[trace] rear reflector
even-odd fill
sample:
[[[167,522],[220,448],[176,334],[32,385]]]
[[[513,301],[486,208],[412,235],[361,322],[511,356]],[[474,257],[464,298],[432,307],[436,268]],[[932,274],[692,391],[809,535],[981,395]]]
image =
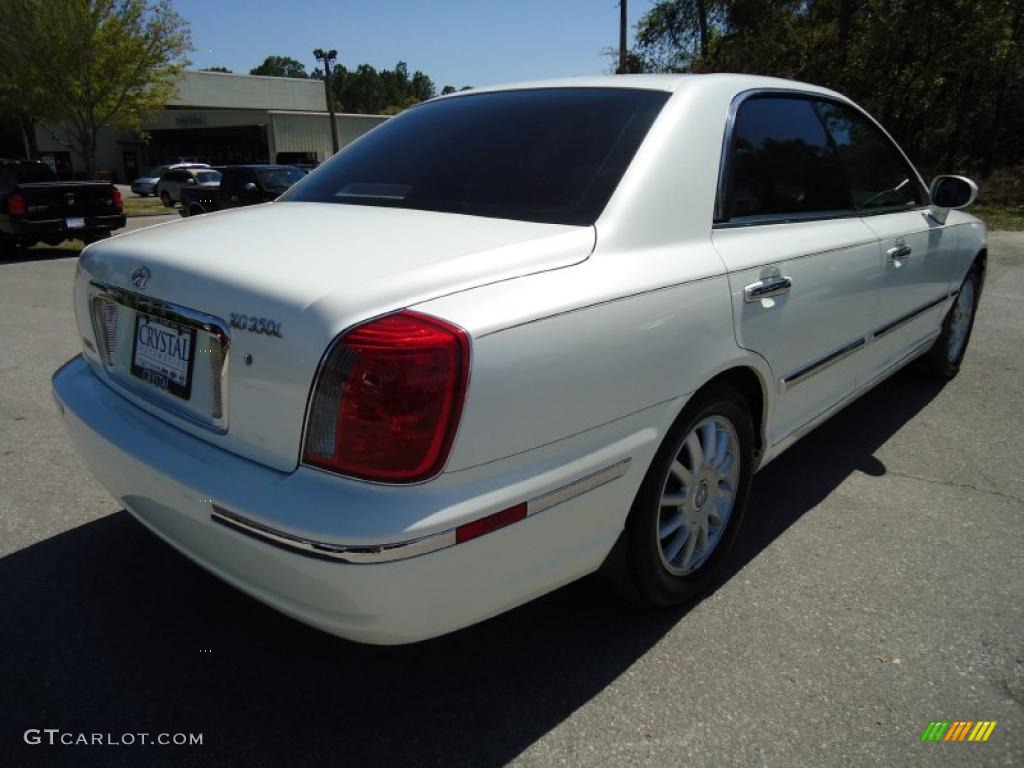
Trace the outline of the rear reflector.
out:
[[[436,317],[405,310],[358,325],[340,337],[324,360],[314,386],[302,459],[308,464],[358,478],[404,484],[427,479],[441,471],[447,458],[460,420],[469,372],[469,340],[465,331]]]
[[[456,528],[456,543],[462,543],[520,521],[527,517],[528,509],[528,504],[524,502],[488,516],[463,525]]]
[[[119,189],[115,185],[113,188],[113,195],[112,199],[115,206],[118,211],[123,211],[123,201],[121,193]]]

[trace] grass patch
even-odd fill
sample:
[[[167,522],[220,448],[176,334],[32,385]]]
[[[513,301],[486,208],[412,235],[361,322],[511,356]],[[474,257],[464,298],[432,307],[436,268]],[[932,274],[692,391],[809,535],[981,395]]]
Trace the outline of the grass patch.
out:
[[[51,245],[41,242],[31,247],[29,250],[59,250],[73,252],[79,252],[86,246],[83,241],[73,239],[63,241],[56,245]]]
[[[1024,231],[1024,206],[1006,205],[995,205],[977,204],[970,207],[967,211],[981,219],[986,225],[989,230],[999,230]]]
[[[141,216],[164,215],[176,212],[174,208],[166,208],[158,197],[141,197],[133,195],[123,197],[124,212],[128,216]]]

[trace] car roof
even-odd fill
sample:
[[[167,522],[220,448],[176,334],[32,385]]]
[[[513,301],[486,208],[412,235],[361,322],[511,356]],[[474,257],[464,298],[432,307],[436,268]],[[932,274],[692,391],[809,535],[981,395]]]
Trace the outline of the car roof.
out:
[[[644,74],[585,76],[528,81],[481,87],[437,97],[437,99],[445,99],[481,93],[505,91],[559,88],[613,88],[655,90],[673,93],[689,85],[714,81],[718,84],[733,87],[737,93],[759,88],[797,90],[843,98],[841,94],[813,84],[779,78],[730,73],[712,73],[708,74]]]

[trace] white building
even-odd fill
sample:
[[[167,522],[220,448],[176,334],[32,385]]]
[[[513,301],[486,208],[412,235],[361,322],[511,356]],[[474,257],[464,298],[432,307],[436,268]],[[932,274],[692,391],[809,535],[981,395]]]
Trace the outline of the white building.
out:
[[[176,94],[163,109],[143,123],[148,140],[130,131],[107,129],[100,133],[96,162],[99,174],[109,173],[116,182],[128,183],[147,167],[186,158],[217,164],[248,162],[322,162],[332,154],[332,142],[323,81],[194,71],[185,71]],[[39,154],[66,178],[85,171],[84,159],[53,138],[59,128],[37,127]],[[337,114],[335,118],[338,130],[339,146],[343,147],[388,117],[380,115]]]

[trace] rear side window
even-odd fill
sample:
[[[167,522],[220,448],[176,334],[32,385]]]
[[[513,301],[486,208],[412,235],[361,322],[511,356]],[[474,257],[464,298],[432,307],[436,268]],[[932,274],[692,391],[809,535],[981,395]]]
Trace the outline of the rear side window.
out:
[[[925,192],[912,169],[893,144],[874,123],[852,108],[837,103],[818,102],[818,109],[836,146],[843,173],[847,181],[854,208],[859,211],[911,207],[923,204],[926,199]]]
[[[730,172],[731,179],[727,179],[725,218],[767,217],[773,219],[790,217],[803,218],[850,210],[851,204],[835,147],[829,137],[812,101],[806,98],[778,96],[755,96],[741,103],[735,119],[732,137]]]
[[[669,94],[663,92],[621,88],[557,88],[470,94],[432,101],[411,109],[375,128],[290,189],[280,200],[397,207],[550,223],[591,225],[601,213]]]

